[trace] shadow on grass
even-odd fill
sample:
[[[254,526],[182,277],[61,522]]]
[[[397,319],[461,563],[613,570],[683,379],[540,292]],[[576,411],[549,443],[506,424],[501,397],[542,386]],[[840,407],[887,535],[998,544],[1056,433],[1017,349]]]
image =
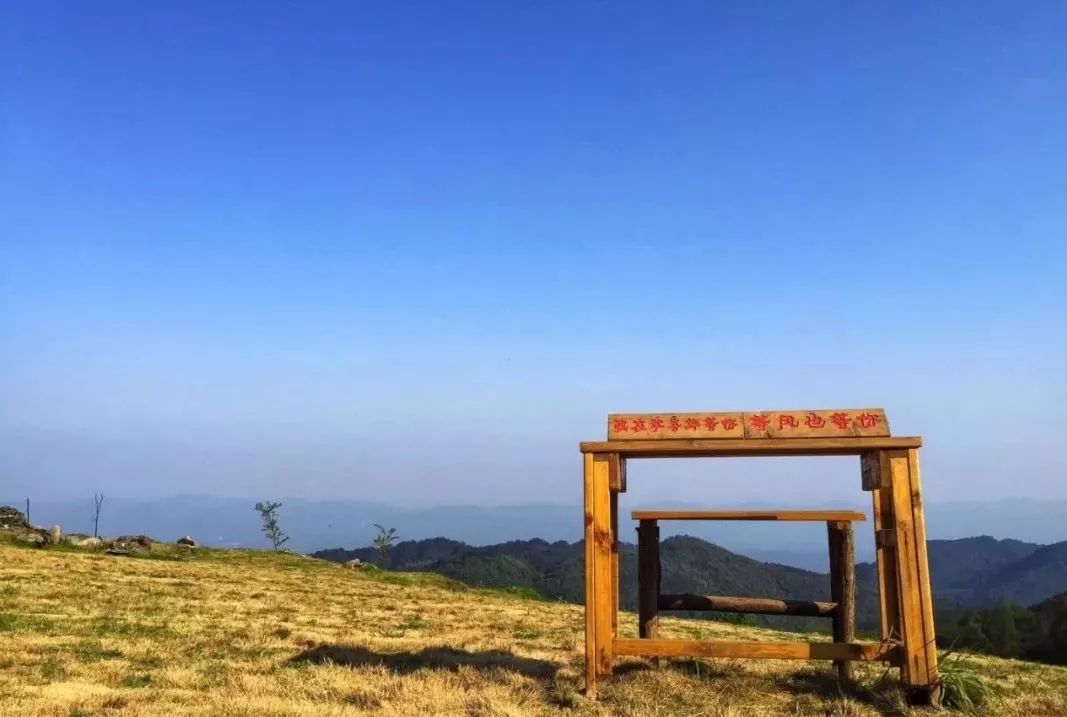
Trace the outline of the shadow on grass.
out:
[[[290,664],[333,664],[355,667],[382,666],[399,675],[409,674],[422,669],[438,669],[457,670],[463,666],[481,670],[500,670],[513,672],[539,679],[551,679],[558,670],[558,665],[547,661],[517,656],[507,651],[497,650],[470,652],[445,646],[426,648],[417,652],[377,652],[361,646],[331,645],[320,645],[308,649],[291,658]]]
[[[884,717],[898,717],[911,713],[905,694],[899,683],[887,676],[870,686],[854,683],[844,683],[838,680],[836,672],[806,669],[781,675],[774,679],[776,685],[785,691],[796,694],[813,695],[828,700],[839,698],[847,698],[871,707]]]
[[[902,717],[911,713],[900,684],[888,676],[870,685],[840,682],[834,670],[801,669],[773,675],[742,671],[729,664],[697,658],[666,660],[659,666],[652,662],[638,661],[617,665],[614,671],[615,676],[636,676],[648,670],[666,669],[713,684],[720,692],[736,695],[740,701],[745,693],[767,691],[769,682],[775,689],[802,699],[817,699],[825,703],[847,699],[870,707],[883,717]]]

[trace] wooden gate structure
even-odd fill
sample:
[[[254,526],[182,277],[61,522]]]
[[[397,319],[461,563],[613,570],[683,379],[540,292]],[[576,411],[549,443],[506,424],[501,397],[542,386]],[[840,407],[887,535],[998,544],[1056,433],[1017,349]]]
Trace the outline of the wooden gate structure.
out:
[[[847,677],[849,661],[876,661],[900,668],[901,681],[913,702],[936,702],[939,695],[934,625],[918,459],[921,437],[891,437],[883,409],[843,409],[837,410],[608,415],[608,441],[580,443],[584,464],[586,692],[595,698],[598,678],[611,676],[616,656],[686,656],[712,658],[831,659]],[[755,517],[721,511],[694,512],[636,511],[633,517],[639,520],[641,626],[637,640],[619,637],[618,494],[625,491],[627,459],[699,457],[755,457],[759,456],[858,456],[863,490],[872,492],[881,633],[881,642],[857,642],[847,627],[853,607],[851,521],[864,518],[844,511],[766,511]],[[829,529],[833,602],[793,604],[783,601],[707,596],[661,596],[658,583],[658,519],[727,519],[825,520]],[[655,634],[655,616],[659,609],[704,609],[785,614],[818,614],[834,618],[833,642],[749,642],[660,639]]]

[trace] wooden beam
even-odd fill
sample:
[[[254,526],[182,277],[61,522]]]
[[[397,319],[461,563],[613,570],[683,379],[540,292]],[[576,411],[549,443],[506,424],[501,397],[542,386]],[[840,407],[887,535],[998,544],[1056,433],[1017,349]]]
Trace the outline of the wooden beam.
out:
[[[884,480],[878,467],[879,456],[878,452],[864,453],[860,456],[861,464],[861,482],[862,490],[867,491],[871,491],[881,488],[885,488],[889,487],[888,478]]]
[[[611,483],[610,487],[613,492],[626,492],[626,479],[625,460],[619,457],[618,454],[609,454]]]
[[[618,453],[625,458],[700,457],[787,456],[861,455],[872,451],[898,449],[903,450],[922,447],[922,439],[917,437],[843,437],[844,438],[778,439],[772,438],[756,440],[743,439],[717,440],[712,439],[702,440],[695,439],[582,442],[579,447],[583,453]]]
[[[742,510],[716,511],[654,510],[638,510],[631,513],[632,520],[729,520],[752,521],[804,521],[821,522],[834,521],[839,522],[866,521],[865,513],[854,511],[778,510],[774,511]]]
[[[789,642],[754,642],[648,639],[615,639],[614,644],[614,654],[621,655],[663,657],[689,657],[745,659],[750,658],[777,659],[879,661],[893,661],[897,646],[893,643],[867,643]]]
[[[664,594],[659,597],[658,604],[659,610],[691,611],[715,611],[731,613],[831,617],[837,610],[838,606],[837,602],[825,602],[742,597],[734,597],[688,594]]]

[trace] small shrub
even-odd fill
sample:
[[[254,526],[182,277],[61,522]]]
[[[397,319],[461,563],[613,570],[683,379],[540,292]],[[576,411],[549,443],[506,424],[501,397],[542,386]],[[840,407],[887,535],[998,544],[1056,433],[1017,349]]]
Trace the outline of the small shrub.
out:
[[[398,539],[395,528],[386,528],[379,524],[374,524],[378,530],[378,534],[373,541],[373,547],[377,550],[381,567],[387,567],[389,550],[396,542]]]
[[[275,551],[279,550],[281,546],[290,539],[281,529],[277,511],[283,505],[279,502],[271,502],[257,502],[254,507],[256,511],[260,514],[262,522],[262,531],[271,542]]]
[[[942,702],[943,706],[971,713],[975,713],[993,701],[996,695],[993,687],[976,673],[971,663],[961,655],[950,651],[941,657],[939,668],[940,676],[939,682],[942,692]]]

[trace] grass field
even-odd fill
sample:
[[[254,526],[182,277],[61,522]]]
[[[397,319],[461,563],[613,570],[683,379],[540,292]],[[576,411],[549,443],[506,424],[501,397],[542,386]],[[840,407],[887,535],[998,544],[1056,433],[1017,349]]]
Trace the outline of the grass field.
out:
[[[581,696],[583,620],[581,607],[540,601],[498,591],[472,590],[435,575],[362,572],[299,556],[264,552],[199,550],[179,554],[174,547],[156,546],[149,557],[131,558],[56,549],[37,549],[0,545],[0,712],[4,715],[127,715],[448,715],[481,716],[578,715],[835,716],[933,714],[933,710],[909,709],[883,669],[864,665],[859,686],[840,691],[828,664],[769,661],[684,661],[656,666],[637,660],[621,664],[615,679],[604,681],[599,702]],[[974,669],[999,695],[983,712],[1008,717],[1067,716],[1067,669],[1013,661],[974,657]],[[711,636],[755,640],[783,639],[780,633],[716,623],[666,619],[663,632],[669,636]],[[621,621],[632,636],[635,618],[625,614]]]

